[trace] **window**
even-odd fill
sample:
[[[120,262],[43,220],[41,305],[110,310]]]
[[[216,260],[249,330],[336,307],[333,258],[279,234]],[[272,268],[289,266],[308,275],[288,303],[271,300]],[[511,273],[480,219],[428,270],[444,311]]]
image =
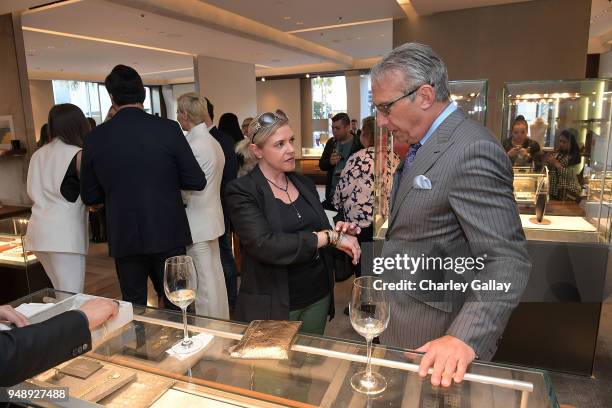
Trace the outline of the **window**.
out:
[[[312,137],[313,143],[313,147],[322,149],[327,141],[331,136],[331,119],[335,114],[347,111],[347,100],[346,81],[344,76],[337,76],[333,77],[317,77],[311,80],[312,100],[312,127],[313,133]]]
[[[54,99],[56,104],[67,103],[71,103],[77,106],[82,110],[86,117],[92,117],[98,125],[103,122],[112,104],[111,100],[104,84],[93,82],[58,80],[52,80],[53,85]],[[152,114],[161,112],[154,112],[151,97],[152,93],[150,87],[145,86],[145,90],[146,94],[144,104],[144,110],[148,113]]]

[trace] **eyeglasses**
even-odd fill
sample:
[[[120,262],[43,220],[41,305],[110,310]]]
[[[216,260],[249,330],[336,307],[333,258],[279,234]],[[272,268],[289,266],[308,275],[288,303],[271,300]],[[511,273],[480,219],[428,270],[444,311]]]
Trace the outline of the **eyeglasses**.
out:
[[[261,113],[258,117],[254,119],[254,131],[251,139],[251,143],[254,143],[254,138],[261,129],[270,127],[280,121],[287,121],[287,116],[282,111],[279,110],[275,113],[269,112]]]
[[[391,102],[375,105],[376,110],[378,110],[382,115],[387,116],[390,114],[391,107],[396,103],[401,100],[414,94],[421,86],[422,86],[427,84],[418,85],[415,89],[400,96]],[[429,85],[432,86],[434,85]]]

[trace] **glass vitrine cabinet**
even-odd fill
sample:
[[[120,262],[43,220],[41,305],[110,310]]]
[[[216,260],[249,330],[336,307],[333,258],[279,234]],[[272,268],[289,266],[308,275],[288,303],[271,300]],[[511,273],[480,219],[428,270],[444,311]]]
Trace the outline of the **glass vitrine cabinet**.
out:
[[[433,387],[415,373],[422,355],[377,345],[373,352],[373,367],[387,378],[388,387],[381,395],[369,398],[354,391],[349,382],[350,377],[365,364],[365,345],[355,342],[298,334],[287,361],[230,359],[228,349],[240,339],[246,327],[242,324],[193,316],[189,317],[189,329],[193,335],[206,335],[209,339],[207,346],[195,354],[182,358],[167,354],[166,350],[182,338],[181,313],[135,306],[133,321],[107,336],[94,350],[77,358],[90,360],[100,364],[109,372],[130,378],[123,385],[97,401],[89,401],[89,406],[132,407],[208,406],[275,407],[279,406],[302,407],[373,407],[440,406],[464,407],[475,406],[498,406],[523,408],[558,407],[548,374],[539,370],[477,362],[471,366],[464,382],[447,388]],[[52,302],[64,299],[72,294],[44,290],[12,303],[16,306],[25,302]],[[53,369],[35,377],[21,386],[50,386],[67,379],[54,377],[58,370]],[[85,402],[89,398],[80,398],[73,391],[70,400],[56,405],[68,406]],[[97,386],[75,382],[82,390]]]

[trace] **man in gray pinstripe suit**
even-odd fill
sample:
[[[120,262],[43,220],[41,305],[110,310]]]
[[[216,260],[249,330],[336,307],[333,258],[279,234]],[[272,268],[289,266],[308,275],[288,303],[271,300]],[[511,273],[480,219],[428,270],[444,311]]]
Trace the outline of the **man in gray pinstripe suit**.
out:
[[[476,358],[487,360],[492,358],[503,330],[527,283],[531,265],[525,246],[525,239],[513,194],[513,177],[511,165],[498,140],[484,127],[470,119],[450,101],[446,66],[430,47],[415,43],[407,43],[391,51],[371,71],[373,100],[376,105],[378,125],[393,132],[394,137],[411,145],[405,161],[398,167],[395,177],[387,232],[382,252],[382,257],[393,258],[406,255],[413,258],[454,257],[457,262],[459,254],[482,260],[481,267],[428,269],[422,268],[408,272],[398,266],[384,271],[381,277],[385,282],[413,281],[411,290],[386,290],[391,304],[391,318],[388,329],[381,337],[383,343],[417,350],[425,353],[420,366],[420,374],[424,377],[433,366],[432,385],[449,386],[453,380],[460,383],[469,364]],[[510,283],[509,290],[497,290],[499,283]],[[484,290],[473,282],[488,282],[490,287]],[[467,290],[459,289],[453,282],[466,283]],[[438,287],[449,288],[444,290],[431,289],[431,282]]]

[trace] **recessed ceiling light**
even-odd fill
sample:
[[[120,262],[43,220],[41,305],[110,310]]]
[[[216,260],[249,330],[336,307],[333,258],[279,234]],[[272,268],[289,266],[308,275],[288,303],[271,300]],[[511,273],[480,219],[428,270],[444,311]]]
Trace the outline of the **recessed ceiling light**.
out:
[[[304,76],[307,78],[310,78],[310,75],[308,73]]]
[[[380,34],[381,37],[385,37],[385,34]]]
[[[265,76],[264,78],[263,76],[261,79],[262,82],[265,82],[266,80]]]
[[[289,16],[284,16],[283,19],[285,20],[289,20],[293,17]]]
[[[51,45],[49,45],[45,48],[50,49],[55,49],[55,46]]]
[[[305,24],[301,21],[296,21],[295,25],[296,24],[297,25],[301,25]]]

